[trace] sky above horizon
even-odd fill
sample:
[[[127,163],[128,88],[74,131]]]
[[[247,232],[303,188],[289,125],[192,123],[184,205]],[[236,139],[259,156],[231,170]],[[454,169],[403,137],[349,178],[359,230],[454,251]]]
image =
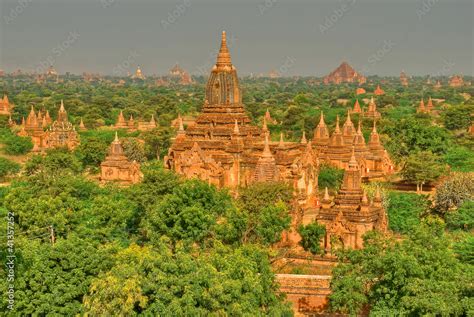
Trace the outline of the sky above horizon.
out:
[[[403,69],[409,75],[474,75],[474,1],[470,0],[342,0],[338,1],[282,0],[160,0],[0,0],[0,69],[10,72],[18,69],[43,72],[51,63],[60,74],[88,72],[121,75],[133,72],[139,64],[145,74],[166,74],[176,62],[193,74],[207,75],[215,61],[215,55],[219,47],[221,30],[226,30],[232,59],[240,75],[267,73],[274,70],[285,76],[299,75],[323,76],[336,68],[342,61],[346,61],[357,70],[367,75],[398,76]]]

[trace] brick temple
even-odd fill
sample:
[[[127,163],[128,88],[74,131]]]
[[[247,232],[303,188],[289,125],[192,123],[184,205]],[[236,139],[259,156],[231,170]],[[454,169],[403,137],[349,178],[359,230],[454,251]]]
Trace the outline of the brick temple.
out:
[[[335,69],[335,70],[323,78],[324,84],[328,84],[333,83],[331,84],[352,83],[357,83],[362,84],[366,82],[366,77],[359,73],[355,71],[353,67],[352,67],[346,62],[342,62],[340,66]]]
[[[56,148],[65,147],[71,150],[79,145],[79,137],[75,128],[71,122],[69,122],[67,113],[65,109],[63,101],[61,100],[60,108],[59,108],[56,120],[52,121],[48,111],[44,113],[41,111],[35,112],[34,107],[33,106],[26,120],[22,119],[21,129],[17,135],[31,137],[34,146],[33,149],[34,152],[41,151],[52,148]]]
[[[4,94],[3,99],[0,99],[0,115],[7,115],[7,116],[11,115],[11,111],[13,107],[14,106],[10,103],[8,98],[6,94]]]

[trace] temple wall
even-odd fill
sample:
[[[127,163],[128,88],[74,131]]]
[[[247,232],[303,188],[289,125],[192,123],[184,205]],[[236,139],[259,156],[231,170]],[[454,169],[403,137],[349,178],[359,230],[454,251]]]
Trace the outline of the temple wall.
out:
[[[276,279],[280,286],[280,291],[286,294],[287,298],[287,301],[291,302],[295,316],[304,316],[312,312],[320,312],[328,305],[328,297],[330,293],[330,275],[310,275],[288,274],[276,274]]]

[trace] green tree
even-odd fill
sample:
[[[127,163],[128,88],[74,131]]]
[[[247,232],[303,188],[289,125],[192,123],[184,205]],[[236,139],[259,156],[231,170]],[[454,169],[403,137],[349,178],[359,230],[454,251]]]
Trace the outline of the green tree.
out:
[[[85,138],[81,140],[81,144],[76,148],[75,152],[77,156],[81,161],[84,166],[92,167],[97,169],[100,165],[101,162],[105,159],[109,145],[106,141],[97,137],[91,137],[89,138]]]
[[[311,223],[305,226],[301,225],[298,228],[298,232],[302,239],[300,243],[304,250],[311,252],[313,254],[320,254],[324,251],[321,247],[321,239],[326,235],[326,230],[324,225],[320,225],[316,223]]]
[[[425,196],[411,193],[391,192],[389,193],[390,201],[387,211],[389,220],[389,228],[394,231],[406,234],[413,230],[413,228],[419,225],[423,214],[429,209],[429,202]]]
[[[339,169],[323,163],[320,167],[318,178],[318,186],[321,188],[328,188],[334,190],[338,190],[342,183],[344,173],[344,169]]]
[[[471,122],[471,115],[474,111],[474,105],[453,105],[450,106],[442,112],[442,116],[445,127],[450,130],[466,130],[470,126]]]
[[[417,192],[423,192],[423,185],[433,181],[440,177],[446,169],[439,161],[438,157],[430,152],[416,152],[408,157],[402,169],[401,174],[404,180],[417,184]]]
[[[441,213],[444,213],[452,209],[455,209],[462,205],[465,201],[474,200],[474,173],[462,173],[456,172],[451,174],[437,186],[434,198],[435,206],[436,210]]]
[[[9,176],[19,172],[20,168],[20,165],[12,161],[2,157],[0,157],[0,181],[3,181]]]
[[[358,313],[368,304],[371,308],[371,315],[377,316],[382,315],[439,315],[443,316],[458,315],[466,315],[472,307],[472,287],[474,272],[472,266],[464,264],[458,260],[452,251],[450,241],[445,234],[443,225],[437,221],[430,221],[415,228],[405,240],[398,242],[391,238],[386,238],[376,232],[369,233],[365,238],[365,248],[361,250],[351,250],[341,254],[338,265],[333,271],[331,286],[333,292],[330,296],[331,310],[354,314]]]
[[[468,200],[469,201],[464,201],[462,205],[456,210],[448,211],[445,215],[446,223],[448,228],[453,230],[454,229],[460,229],[468,231],[474,229],[474,201]]]
[[[146,159],[145,150],[144,144],[135,138],[124,138],[120,141],[122,141],[122,145],[123,147],[124,153],[130,161],[135,161],[141,163],[142,163],[147,160]]]
[[[4,142],[4,146],[3,150],[6,154],[13,155],[23,155],[28,153],[33,147],[33,144],[30,137],[22,137],[14,135],[11,135],[5,139]]]

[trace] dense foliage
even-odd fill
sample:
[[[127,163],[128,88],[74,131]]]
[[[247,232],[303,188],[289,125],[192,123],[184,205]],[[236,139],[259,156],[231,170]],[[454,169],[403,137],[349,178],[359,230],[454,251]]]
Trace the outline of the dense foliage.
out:
[[[365,307],[369,306],[371,315],[375,316],[406,315],[418,316],[423,315],[460,316],[472,313],[473,297],[474,267],[458,259],[451,248],[451,242],[444,232],[443,226],[436,220],[419,225],[409,234],[409,238],[399,242],[391,238],[386,238],[374,231],[365,237],[365,249],[354,251],[350,250],[340,255],[340,264],[333,270],[334,274],[331,285],[333,292],[330,296],[330,302],[333,310],[354,314],[359,312]]]

